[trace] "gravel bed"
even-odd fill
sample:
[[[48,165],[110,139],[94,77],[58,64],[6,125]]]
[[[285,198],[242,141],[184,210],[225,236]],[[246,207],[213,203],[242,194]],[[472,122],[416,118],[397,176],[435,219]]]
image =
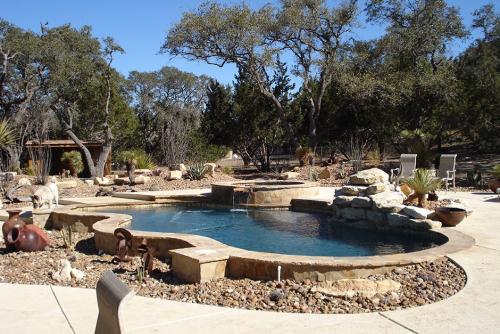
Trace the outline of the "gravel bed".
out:
[[[315,290],[315,283],[309,281],[297,282],[292,280],[274,281],[258,281],[247,279],[234,280],[225,278],[203,284],[187,284],[176,279],[171,273],[169,263],[155,259],[153,272],[140,283],[137,278],[136,271],[138,259],[128,263],[112,264],[112,256],[104,254],[99,255],[96,250],[92,233],[74,233],[75,250],[65,249],[59,233],[55,231],[48,234],[54,245],[50,250],[33,253],[7,253],[3,245],[3,239],[0,243],[0,281],[12,283],[33,284],[47,284],[89,288],[95,288],[97,281],[102,273],[107,270],[113,270],[120,278],[125,283],[139,295],[148,297],[161,298],[185,302],[270,311],[304,313],[358,313],[399,309],[431,303],[447,298],[461,290],[466,282],[466,276],[463,270],[447,259],[402,267],[384,275],[369,276],[370,280],[392,279],[402,284],[399,291],[376,296],[369,298],[356,295],[349,297],[333,297]],[[61,283],[52,279],[52,273],[56,270],[60,259],[68,259],[73,267],[85,272],[85,276],[79,282]]]

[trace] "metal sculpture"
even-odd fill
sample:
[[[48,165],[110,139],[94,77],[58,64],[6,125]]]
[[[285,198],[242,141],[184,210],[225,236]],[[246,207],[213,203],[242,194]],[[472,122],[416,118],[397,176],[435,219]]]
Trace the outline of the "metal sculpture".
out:
[[[113,263],[120,262],[126,262],[130,261],[130,257],[128,255],[129,250],[132,248],[132,234],[126,229],[122,228],[118,228],[114,230],[114,235],[117,240],[115,250],[115,256],[113,259]]]

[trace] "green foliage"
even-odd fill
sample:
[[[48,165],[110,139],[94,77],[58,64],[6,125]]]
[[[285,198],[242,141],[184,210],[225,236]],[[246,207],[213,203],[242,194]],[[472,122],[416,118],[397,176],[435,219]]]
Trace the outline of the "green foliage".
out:
[[[222,158],[226,155],[228,150],[227,147],[211,143],[207,141],[206,137],[198,132],[194,132],[191,139],[188,157],[189,161],[205,163],[206,162],[215,162]]]
[[[492,172],[493,176],[497,179],[495,180],[500,180],[500,164],[495,165],[492,169]]]
[[[205,168],[203,164],[199,163],[198,163],[193,164],[188,166],[186,171],[185,178],[191,180],[191,181],[196,180],[200,180],[204,178]]]
[[[72,151],[68,151],[63,153],[60,160],[64,165],[67,169],[71,171],[73,176],[75,176],[82,172],[84,169],[84,167],[81,154],[79,151],[73,150]]]
[[[5,148],[13,144],[16,140],[16,136],[13,129],[9,125],[8,121],[4,120],[0,121],[0,148]]]
[[[409,186],[415,193],[419,198],[419,205],[423,207],[422,199],[425,199],[425,195],[432,191],[434,191],[441,186],[442,182],[439,178],[436,178],[430,170],[421,168],[415,169],[415,171],[413,176],[403,181],[403,183]]]
[[[33,168],[28,166],[28,167],[23,168],[22,173],[23,174],[29,176],[35,176],[35,172]]]
[[[156,166],[151,156],[142,150],[138,149],[134,149],[130,150],[126,150],[122,151],[117,154],[116,159],[119,162],[127,165],[134,164],[137,169],[154,169]]]
[[[234,171],[233,167],[229,166],[225,166],[221,168],[223,169],[221,170],[223,174],[230,175],[234,175]]]

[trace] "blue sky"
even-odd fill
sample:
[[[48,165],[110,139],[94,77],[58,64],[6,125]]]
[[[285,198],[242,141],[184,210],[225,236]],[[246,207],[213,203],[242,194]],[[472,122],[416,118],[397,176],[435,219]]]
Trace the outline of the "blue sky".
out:
[[[94,34],[99,37],[112,36],[125,49],[126,53],[118,56],[114,64],[117,69],[126,76],[130,70],[149,71],[155,70],[165,66],[175,66],[183,70],[197,74],[205,74],[215,78],[222,82],[229,83],[234,79],[235,68],[231,66],[220,68],[198,62],[187,61],[180,58],[172,58],[168,55],[158,53],[168,29],[179,20],[183,12],[196,8],[203,1],[197,0],[93,0],[78,1],[74,0],[25,0],[21,2],[12,0],[7,0],[2,5],[2,10],[0,17],[23,28],[39,32],[40,23],[48,22],[50,27],[68,23],[78,27],[86,24],[92,26]],[[459,7],[465,24],[468,28],[472,21],[471,13],[476,9],[493,0],[448,0],[449,4]],[[357,30],[358,38],[363,39],[375,38],[383,33],[383,28],[362,22],[362,27]],[[467,46],[479,34],[476,30],[467,41],[458,41],[453,45],[452,53],[457,54]],[[271,1],[268,0],[248,0],[252,7],[259,7]],[[233,3],[242,1],[219,1],[223,3]],[[328,1],[334,3],[338,1]]]

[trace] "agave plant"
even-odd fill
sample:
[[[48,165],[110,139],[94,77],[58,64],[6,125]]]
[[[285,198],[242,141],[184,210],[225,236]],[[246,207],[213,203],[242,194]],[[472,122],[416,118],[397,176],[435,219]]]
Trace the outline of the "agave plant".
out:
[[[204,176],[205,172],[205,168],[203,164],[199,163],[195,163],[195,164],[189,166],[186,171],[185,178],[189,179],[190,180],[201,180]]]
[[[414,176],[402,182],[409,186],[413,190],[416,195],[418,199],[418,207],[424,207],[427,201],[426,196],[428,193],[437,189],[441,186],[441,180],[435,177],[431,171],[427,169],[416,169]]]

